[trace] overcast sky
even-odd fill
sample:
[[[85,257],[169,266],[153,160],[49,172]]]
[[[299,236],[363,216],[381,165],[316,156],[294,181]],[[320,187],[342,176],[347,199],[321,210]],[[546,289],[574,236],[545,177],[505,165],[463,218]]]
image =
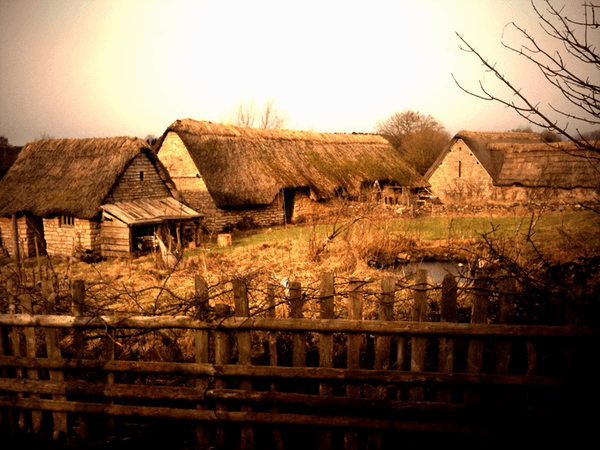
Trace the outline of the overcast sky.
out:
[[[174,121],[183,118],[227,122],[235,105],[245,98],[261,103],[270,96],[289,117],[287,128],[331,132],[372,132],[377,121],[410,108],[433,116],[453,134],[460,130],[503,131],[526,124],[513,112],[498,105],[470,97],[455,86],[452,73],[466,86],[475,89],[480,78],[491,88],[493,81],[474,57],[458,49],[457,31],[528,92],[544,103],[552,101],[554,92],[519,58],[502,47],[501,41],[518,44],[517,34],[502,31],[511,20],[539,35],[538,19],[528,1],[488,0],[382,0],[358,1],[306,0],[300,1],[272,0],[0,0],[0,133],[16,146],[43,136],[62,137],[145,136],[149,134],[159,135]],[[555,3],[573,3],[573,0],[559,0]]]

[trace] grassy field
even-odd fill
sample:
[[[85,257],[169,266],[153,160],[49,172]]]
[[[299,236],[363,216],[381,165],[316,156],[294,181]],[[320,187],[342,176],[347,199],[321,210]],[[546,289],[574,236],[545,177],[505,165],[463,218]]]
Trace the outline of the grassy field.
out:
[[[379,220],[367,217],[355,222],[348,220],[332,224],[292,226],[233,233],[233,246],[225,248],[218,248],[214,239],[197,248],[187,249],[183,259],[173,272],[163,268],[156,254],[124,260],[108,260],[93,264],[49,258],[26,260],[25,274],[31,283],[52,272],[67,290],[70,279],[85,279],[87,294],[100,312],[106,310],[151,313],[177,313],[186,308],[194,291],[194,276],[202,275],[215,295],[230,295],[230,281],[238,276],[252,281],[255,292],[263,292],[267,283],[281,284],[284,279],[299,281],[304,286],[315,286],[322,272],[333,272],[341,284],[353,277],[369,280],[379,280],[399,260],[420,261],[430,259],[453,261],[473,260],[500,251],[522,266],[559,263],[600,255],[600,215],[583,211],[516,217],[453,217],[403,218]],[[7,277],[15,269],[5,266],[0,268]]]
[[[539,249],[551,252],[560,251],[562,256],[569,258],[565,253],[571,248],[573,252],[570,256],[571,260],[588,254],[596,249],[595,243],[600,239],[600,215],[589,211],[563,213],[552,213],[541,215],[534,214],[520,217],[432,217],[381,221],[375,222],[365,219],[347,228],[342,224],[332,225],[276,227],[268,230],[260,230],[247,233],[233,234],[233,246],[225,249],[212,248],[212,250],[230,253],[240,249],[264,245],[299,244],[307,244],[313,236],[323,239],[342,227],[344,234],[356,228],[369,229],[375,233],[382,231],[389,234],[402,236],[408,239],[432,245],[448,241],[469,241],[481,239],[485,236],[496,239],[522,239],[528,236]],[[189,254],[194,255],[193,249]]]

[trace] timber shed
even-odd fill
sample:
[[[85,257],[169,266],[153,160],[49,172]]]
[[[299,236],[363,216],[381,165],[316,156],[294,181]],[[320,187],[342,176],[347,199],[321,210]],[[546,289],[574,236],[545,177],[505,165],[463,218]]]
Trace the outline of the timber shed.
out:
[[[546,143],[538,133],[508,132],[482,132],[460,131],[450,142],[424,176],[432,192],[444,202],[450,203],[467,201],[472,202],[525,203],[534,201],[571,203],[598,199],[600,192],[600,152],[578,149],[573,142]]]
[[[0,224],[3,242],[10,255],[14,255],[15,228],[21,254],[26,257],[46,252],[51,255],[70,256],[79,252],[99,254],[103,256],[128,256],[144,245],[144,237],[152,237],[157,225],[169,222],[197,220],[200,215],[174,198],[176,192],[168,174],[142,139],[130,137],[81,139],[47,139],[31,142],[23,148],[14,164],[0,182]]]
[[[178,190],[189,205],[204,216],[205,226],[212,231],[218,231],[245,220],[257,226],[279,225],[292,222],[301,216],[308,217],[319,212],[326,201],[340,195],[348,199],[361,199],[375,187],[379,192],[378,196],[390,202],[405,201],[410,191],[423,186],[422,178],[382,136],[368,134],[330,134],[305,131],[257,129],[185,119],[171,124],[155,144],[156,154],[168,171]]]

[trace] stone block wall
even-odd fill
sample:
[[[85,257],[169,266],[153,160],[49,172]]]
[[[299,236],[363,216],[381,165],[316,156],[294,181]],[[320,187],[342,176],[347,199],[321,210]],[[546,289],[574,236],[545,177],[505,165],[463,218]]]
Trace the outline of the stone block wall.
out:
[[[100,222],[90,220],[74,218],[74,224],[70,226],[61,225],[59,217],[48,219],[44,219],[44,232],[48,254],[55,256],[71,256],[76,249],[85,251],[100,252]]]
[[[17,224],[19,240],[19,249],[21,256],[26,258],[33,257],[38,253],[42,255],[46,253],[42,221],[39,217],[23,216],[17,219]],[[12,218],[1,217],[0,220],[0,231],[2,247],[7,251],[9,256],[13,257],[15,253],[12,223]]]

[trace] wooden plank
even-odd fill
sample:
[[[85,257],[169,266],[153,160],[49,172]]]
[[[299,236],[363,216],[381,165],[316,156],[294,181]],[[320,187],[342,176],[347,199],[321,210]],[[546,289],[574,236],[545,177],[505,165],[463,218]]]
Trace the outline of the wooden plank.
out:
[[[246,318],[229,317],[214,323],[201,322],[189,316],[100,316],[96,318],[80,318],[68,316],[44,315],[27,316],[21,315],[8,314],[0,316],[0,325],[21,327],[30,326],[49,328],[75,327],[76,328],[103,329],[107,326],[117,329],[159,329],[163,328],[184,329],[207,329],[236,330],[245,329],[269,331],[296,332],[363,333],[408,336],[421,336],[434,337],[447,336],[469,338],[477,337],[526,338],[544,339],[549,338],[586,338],[595,339],[600,337],[600,332],[598,328],[582,326],[514,325],[506,325],[454,323],[381,321],[358,321],[342,319],[327,320],[315,319],[290,319],[280,318],[276,320],[256,317]]]
[[[269,331],[269,365],[273,367],[278,367],[277,338],[277,331]],[[268,318],[276,319],[277,316],[275,289],[275,285],[268,283],[267,290]],[[271,431],[271,444],[273,450],[283,450],[283,439],[280,427],[273,427]],[[270,385],[270,390],[274,395],[277,391],[277,384],[273,381]],[[277,406],[272,406],[270,410],[271,414],[279,414],[280,410]]]
[[[290,306],[290,317],[293,319],[302,319],[303,315],[303,307],[304,303],[302,295],[301,286],[300,282],[290,282],[288,287],[289,291],[289,295],[288,299]],[[298,367],[306,367],[306,334],[301,332],[292,334],[292,345],[293,349],[292,352],[293,366]]]
[[[377,319],[381,321],[389,321],[393,320],[393,310],[396,288],[396,277],[392,276],[384,276],[381,281],[381,298],[378,305],[378,315]],[[389,370],[390,366],[391,337],[386,335],[379,335],[375,337],[375,351],[374,370]],[[368,440],[367,449],[380,450],[384,444],[384,435],[377,433],[369,433]],[[389,387],[384,385],[377,385],[375,392],[375,398],[382,400],[389,400]]]
[[[515,293],[516,283],[514,278],[509,278],[503,285],[503,289],[499,296],[498,303],[498,323],[503,324],[510,324],[513,322],[515,305],[513,291]],[[506,340],[499,340],[496,344],[496,361],[495,372],[499,374],[509,374],[510,370],[511,352],[511,343]]]
[[[217,330],[215,333],[215,365],[220,365],[229,364],[231,357],[231,351],[230,330]],[[223,426],[217,426],[215,430],[215,438],[217,447],[222,448],[226,446],[227,442],[227,428]],[[231,315],[230,306],[226,304],[215,304],[215,313],[217,320]],[[227,410],[227,404],[223,402],[215,402],[215,410],[217,414],[224,414]],[[218,376],[215,380],[215,389],[226,389],[227,385],[226,380]]]
[[[446,323],[452,323],[456,322],[457,306],[457,283],[453,275],[446,274],[442,283],[442,294],[440,308],[440,321]],[[438,371],[441,373],[454,373],[454,339],[447,337],[440,337],[439,343]],[[437,394],[438,401],[449,403],[452,401],[452,390],[448,389],[440,389]]]
[[[208,286],[205,279],[198,274],[195,278],[195,288],[196,318],[200,320],[206,320],[208,315],[209,297]],[[194,344],[194,352],[195,362],[199,364],[209,364],[209,330],[203,329],[201,330],[193,330]],[[209,448],[210,444],[209,433],[209,428],[202,424],[195,427],[196,441],[197,448]],[[195,380],[195,385],[198,392],[203,394],[209,387],[207,377],[197,377]],[[196,404],[196,409],[201,410],[207,409],[207,406],[203,401]]]
[[[235,316],[246,318],[250,316],[246,282],[241,279],[237,278],[232,281],[235,307]],[[252,365],[251,356],[251,331],[240,330],[236,332],[238,352],[238,365],[247,366]],[[240,446],[240,450],[252,450],[254,447],[254,428],[250,425],[245,425],[241,427]],[[251,392],[253,388],[251,380],[240,380],[240,389],[246,391]],[[241,404],[241,411],[250,412],[253,408],[247,404]]]
[[[472,305],[471,323],[476,324],[487,323],[487,318],[488,294],[487,289],[489,284],[487,279],[477,278],[474,283]],[[481,373],[483,364],[484,342],[482,339],[470,339],[468,346],[468,351],[466,369],[466,373],[473,373],[477,374]],[[477,403],[479,399],[478,391],[468,389],[465,393],[465,402],[470,404]]]
[[[10,427],[14,432],[21,431],[25,431],[25,415],[23,410],[17,411],[9,411],[9,417]],[[11,354],[15,356],[21,355],[19,341],[20,343],[19,331],[16,327],[9,330],[8,337]],[[10,288],[8,297],[9,311],[10,313],[15,314],[19,313],[17,297],[12,292]],[[14,373],[15,378],[23,378],[23,369],[16,367]],[[18,394],[19,399],[23,394]]]
[[[62,357],[60,347],[60,337],[59,330],[55,329],[45,329],[47,356],[50,359],[60,360]],[[42,282],[42,295],[45,300],[45,312],[50,314],[55,313],[56,305],[56,296],[52,281],[46,280]],[[68,430],[67,417],[65,413],[55,412],[52,414],[54,426],[53,438],[58,439],[68,434]],[[51,381],[64,381],[64,372],[57,370],[51,370],[49,374]],[[66,396],[53,396],[53,399],[59,401],[66,401]]]
[[[28,358],[36,358],[36,343],[35,328],[31,327],[26,327],[23,329],[26,343],[26,354]],[[32,433],[39,434],[42,424],[42,412],[38,410],[33,410],[31,413]],[[31,298],[27,293],[18,297],[24,314],[32,315],[34,313]],[[27,378],[30,380],[39,380],[39,374],[36,369],[27,369]],[[39,395],[32,394],[32,398],[39,398]]]
[[[362,320],[363,300],[363,281],[356,279],[351,279],[348,288],[348,319],[353,320]],[[347,339],[347,368],[353,370],[360,369],[360,355],[363,338],[363,335],[357,334],[350,334]],[[346,431],[344,435],[344,450],[354,450],[358,449],[359,443],[359,434],[355,431]],[[354,383],[346,385],[346,395],[351,398],[359,398],[361,394],[361,385]]]
[[[321,319],[334,319],[334,274],[330,272],[321,273],[319,294],[320,316]],[[320,367],[333,368],[333,333],[321,333],[319,337],[319,363]],[[333,446],[333,434],[331,430],[321,430],[319,433],[319,450],[331,450]],[[331,383],[323,382],[319,384],[319,396],[333,396],[333,387]]]
[[[428,272],[423,269],[418,269],[416,277],[412,320],[416,322],[421,322],[426,320],[427,308],[427,282]],[[426,338],[420,337],[411,337],[411,355],[410,370],[414,372],[425,372],[426,347],[427,343]],[[412,386],[409,390],[409,397],[411,401],[423,401],[425,392],[423,386]]]

